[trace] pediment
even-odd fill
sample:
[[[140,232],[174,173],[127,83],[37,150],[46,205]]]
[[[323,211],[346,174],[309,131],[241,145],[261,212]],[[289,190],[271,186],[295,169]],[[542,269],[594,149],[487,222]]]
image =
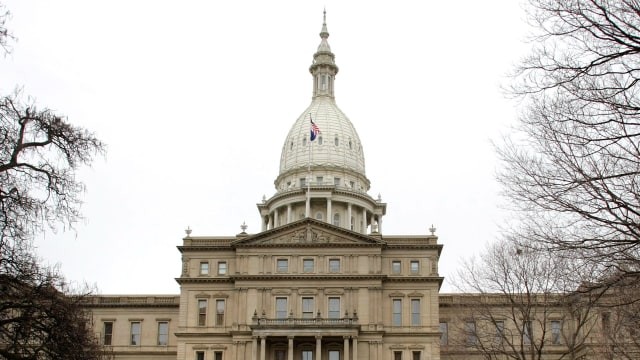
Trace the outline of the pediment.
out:
[[[361,234],[310,218],[307,218],[293,223],[282,226],[256,234],[251,235],[232,243],[232,246],[319,246],[325,245],[352,246],[361,246],[382,245],[384,242],[373,237]]]

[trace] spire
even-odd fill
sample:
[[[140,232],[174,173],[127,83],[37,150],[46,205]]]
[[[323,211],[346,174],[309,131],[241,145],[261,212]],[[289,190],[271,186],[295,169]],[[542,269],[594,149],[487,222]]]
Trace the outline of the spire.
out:
[[[321,41],[314,56],[313,62],[309,69],[314,79],[313,98],[324,97],[334,98],[334,87],[333,87],[335,76],[338,72],[338,68],[335,63],[335,57],[331,50],[328,41],[329,34],[326,23],[326,8],[323,12],[323,21],[322,28],[320,33]]]

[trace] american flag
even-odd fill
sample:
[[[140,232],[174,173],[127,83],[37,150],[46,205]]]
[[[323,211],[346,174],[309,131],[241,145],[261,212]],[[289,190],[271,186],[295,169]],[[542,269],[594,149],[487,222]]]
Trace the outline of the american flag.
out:
[[[319,128],[313,121],[310,114],[311,127],[310,130],[310,141],[314,141],[319,133],[320,133],[320,129]]]

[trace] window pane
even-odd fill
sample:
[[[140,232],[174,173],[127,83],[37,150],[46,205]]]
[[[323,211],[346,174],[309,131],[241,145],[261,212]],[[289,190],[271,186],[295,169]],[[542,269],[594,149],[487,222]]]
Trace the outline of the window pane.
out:
[[[531,343],[532,337],[531,339],[532,333],[532,325],[531,321],[525,321],[523,324],[523,340],[525,344],[531,344]]]
[[[208,262],[201,262],[200,265],[200,275],[207,275],[209,272],[209,266]]]
[[[561,321],[557,320],[553,321],[551,321],[551,326],[552,344],[561,344]]]
[[[277,272],[287,272],[288,270],[288,260],[286,259],[278,259],[277,262]]]
[[[216,351],[214,354],[214,360],[222,360],[223,358],[223,353],[220,351]]]
[[[205,353],[202,351],[197,351],[196,354],[196,360],[205,360]]]
[[[302,314],[303,318],[313,318],[314,306],[314,299],[312,298],[302,298]]]
[[[400,351],[394,351],[394,360],[402,360],[402,352]]]
[[[339,272],[340,270],[340,260],[338,259],[330,259],[329,262],[329,272]]]
[[[130,345],[140,345],[141,326],[140,322],[132,322],[131,325],[131,340]]]
[[[395,326],[401,326],[402,324],[402,301],[399,299],[393,299],[392,306],[393,306],[392,317],[392,324]]]
[[[219,262],[218,265],[218,274],[221,275],[226,275],[227,273],[227,263],[225,262]]]
[[[340,215],[339,213],[335,213],[333,217],[333,225],[336,226],[340,226]]]
[[[314,260],[312,259],[304,259],[303,262],[303,272],[307,273],[315,271],[314,270]]]
[[[420,355],[421,355],[420,351],[413,351],[412,354],[412,360],[419,360],[421,359]]]
[[[340,351],[334,350],[330,350],[329,353],[329,360],[340,360]]]
[[[111,322],[104,322],[104,331],[103,344],[106,345],[111,345],[112,343],[113,327],[113,323]]]
[[[443,345],[448,345],[448,323],[444,322],[440,322],[439,325],[439,329],[441,334],[440,337],[440,344]]]
[[[224,324],[225,302],[224,300],[216,300],[216,325],[219,326],[225,325]]]
[[[330,299],[329,297],[328,310],[328,317],[334,319],[340,318],[340,298],[336,297],[331,297]]]
[[[496,330],[496,335],[495,342],[499,344],[502,343],[502,342],[504,338],[504,321],[497,321],[495,322]]]
[[[474,345],[477,343],[477,339],[475,322],[471,321],[465,323],[465,331],[467,338],[467,345]]]
[[[412,299],[411,302],[411,310],[412,322],[411,324],[415,326],[421,325],[420,312],[420,300],[418,299]]]
[[[168,322],[159,322],[158,325],[158,345],[166,346],[168,343],[169,326]]]
[[[302,360],[313,360],[313,352],[308,350],[303,350],[302,353]]]
[[[287,298],[286,298],[278,297],[280,298],[276,298],[276,318],[281,319],[286,318],[287,316]]]
[[[411,261],[410,264],[410,270],[412,274],[418,274],[419,272],[419,261]]]
[[[392,261],[392,273],[397,274],[399,274],[401,271],[401,262],[399,261]]]
[[[203,327],[206,323],[207,300],[198,300],[198,325]]]
[[[286,356],[285,350],[276,350],[275,353],[275,360],[285,360]]]

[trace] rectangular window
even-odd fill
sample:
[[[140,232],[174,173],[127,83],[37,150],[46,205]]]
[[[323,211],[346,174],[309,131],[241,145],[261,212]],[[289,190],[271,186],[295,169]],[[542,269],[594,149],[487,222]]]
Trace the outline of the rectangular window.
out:
[[[222,360],[223,358],[223,353],[220,351],[215,351],[214,354],[214,360]]]
[[[323,184],[323,176],[317,176],[316,181],[316,183],[320,185],[321,184]]]
[[[208,275],[209,273],[209,263],[207,262],[200,262],[200,275]]]
[[[313,360],[313,352],[310,350],[303,350],[302,353],[302,360]]]
[[[394,351],[393,354],[393,359],[396,360],[402,360],[402,352],[400,351]]]
[[[226,275],[227,273],[227,263],[223,261],[219,262],[218,263],[218,275]]]
[[[223,326],[224,324],[225,304],[225,300],[216,300],[216,325],[219,326]]]
[[[524,344],[531,344],[532,338],[532,322],[530,321],[524,321],[523,326],[523,340]]]
[[[329,350],[328,354],[329,356],[329,360],[340,360],[340,351],[336,350]]]
[[[198,300],[198,326],[204,326],[206,325],[207,305],[207,300],[203,299],[199,299],[201,300]]]
[[[141,323],[139,322],[131,322],[131,329],[130,334],[131,332],[130,341],[130,345],[136,345],[136,346],[140,345],[141,335]]]
[[[284,350],[275,350],[275,360],[285,360],[286,358],[286,351]]]
[[[561,344],[561,332],[562,324],[560,320],[554,320],[552,321],[551,322],[551,336],[552,344],[557,345]]]
[[[495,336],[495,343],[500,345],[503,341],[504,337],[504,321],[500,320],[496,321],[495,322],[496,331]]]
[[[340,186],[341,179],[338,177],[334,177],[334,185],[336,186]]]
[[[196,351],[196,360],[205,360],[205,352],[203,351]]]
[[[277,272],[283,273],[288,272],[288,259],[277,259]]]
[[[469,346],[476,345],[477,343],[477,339],[476,326],[475,322],[471,321],[467,321],[466,323],[465,321],[465,326],[466,344]]]
[[[104,322],[103,325],[103,344],[106,345],[112,345],[113,329],[113,322],[108,321],[110,322]]]
[[[340,272],[340,259],[329,259],[329,272],[334,273]]]
[[[421,360],[421,352],[419,351],[413,351],[412,354],[412,360]]]
[[[161,346],[167,346],[168,344],[169,330],[169,323],[167,322],[158,322],[158,335],[157,344]]]
[[[314,271],[314,259],[303,259],[303,272],[308,273],[310,273]]]
[[[448,323],[446,322],[441,322],[439,323],[440,337],[440,345],[448,345]]]
[[[276,300],[276,318],[278,319],[282,319],[287,318],[287,298],[283,297],[277,297]]]
[[[608,312],[606,312],[601,314],[602,328],[604,333],[608,333],[610,330],[610,320],[611,314]]]
[[[421,324],[420,300],[421,299],[411,299],[411,325],[414,326],[420,326]]]
[[[305,187],[306,185],[306,178],[301,178],[299,179],[300,183],[300,187]]]
[[[410,262],[410,271],[412,275],[416,275],[419,274],[420,270],[419,261],[415,261],[415,260]]]
[[[392,273],[395,274],[400,274],[401,272],[401,261],[397,260],[393,260],[395,261],[392,261]]]
[[[331,319],[336,319],[340,318],[340,298],[338,297],[330,297],[328,300],[328,317]]]
[[[302,300],[302,317],[305,318],[313,318],[314,312],[314,298],[308,297],[303,297]]]
[[[401,326],[402,324],[402,300],[400,299],[393,299],[392,302],[392,325],[395,326]]]

